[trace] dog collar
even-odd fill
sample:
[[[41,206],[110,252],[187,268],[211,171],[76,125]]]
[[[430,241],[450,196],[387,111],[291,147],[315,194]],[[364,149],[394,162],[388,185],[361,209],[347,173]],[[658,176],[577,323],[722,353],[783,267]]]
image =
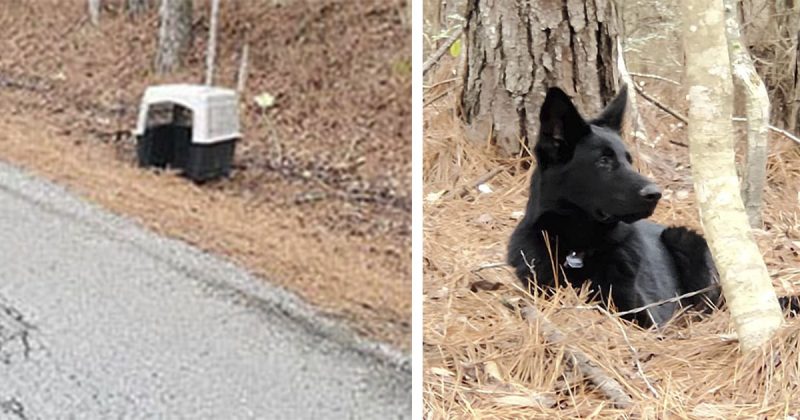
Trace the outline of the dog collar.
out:
[[[563,266],[572,268],[577,269],[583,268],[584,264],[583,260],[586,252],[580,251],[582,252],[571,251],[567,256]]]

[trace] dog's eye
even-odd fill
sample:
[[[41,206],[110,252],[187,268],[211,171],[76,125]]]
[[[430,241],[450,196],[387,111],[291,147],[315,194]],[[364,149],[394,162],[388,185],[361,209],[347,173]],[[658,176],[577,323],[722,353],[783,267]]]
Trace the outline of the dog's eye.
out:
[[[629,152],[626,152],[626,155],[625,155],[628,162],[628,163],[632,164],[633,163],[632,158]]]
[[[601,166],[605,166],[610,167],[613,165],[613,159],[609,156],[603,155],[597,160],[597,164]]]

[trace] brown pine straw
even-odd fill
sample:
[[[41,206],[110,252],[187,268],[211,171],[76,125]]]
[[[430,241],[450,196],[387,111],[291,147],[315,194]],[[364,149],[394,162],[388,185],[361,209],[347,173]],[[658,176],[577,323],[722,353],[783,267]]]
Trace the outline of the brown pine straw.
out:
[[[504,265],[506,241],[517,222],[515,212],[523,210],[527,199],[530,158],[498,159],[488,143],[467,143],[453,110],[456,102],[452,95],[426,108],[424,155],[425,198],[424,207],[424,386],[425,418],[640,418],[645,419],[690,418],[732,419],[737,418],[783,419],[800,415],[800,321],[789,319],[762,351],[741,355],[728,312],[724,309],[704,318],[685,316],[658,330],[644,330],[620,319],[614,311],[604,311],[587,299],[587,291],[562,288],[551,297],[524,292],[510,270]],[[779,295],[800,292],[800,218],[798,214],[798,188],[800,184],[800,147],[773,134],[768,165],[768,188],[765,192],[765,229],[753,231]],[[642,143],[637,158],[644,173],[656,179],[666,192],[653,219],[662,223],[686,225],[700,229],[686,150],[670,144],[669,140],[685,140],[683,129],[654,107],[642,105],[643,118],[653,136],[663,136],[652,146]],[[571,368],[570,352],[583,354],[589,364],[614,380],[631,402],[620,406],[589,379],[585,370]],[[501,165],[507,168],[486,182],[493,192],[481,193],[471,184]],[[564,336],[546,338],[542,318]],[[522,314],[535,307],[540,321],[530,323]],[[442,198],[446,191],[460,191],[466,187],[463,197]],[[426,94],[440,94],[436,88]]]
[[[563,345],[567,360],[573,367],[577,367],[597,388],[601,392],[619,408],[627,408],[631,406],[633,402],[631,398],[617,381],[611,377],[601,368],[592,364],[588,356],[580,350],[572,348],[568,343],[567,337],[556,327],[538,312],[534,306],[527,306],[522,311],[522,316],[541,330],[543,335],[550,344]]]

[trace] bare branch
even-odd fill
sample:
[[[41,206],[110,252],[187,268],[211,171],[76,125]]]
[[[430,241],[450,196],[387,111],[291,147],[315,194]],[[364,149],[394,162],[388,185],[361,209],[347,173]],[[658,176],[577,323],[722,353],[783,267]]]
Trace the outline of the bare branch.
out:
[[[714,290],[720,287],[720,284],[715,284],[702,289],[701,289],[671,298],[658,301],[636,308],[626,311],[618,312],[613,315],[619,317],[644,311],[648,309],[669,303],[674,303],[678,302],[683,299],[705,293],[709,291]]]
[[[662,103],[662,102],[646,93],[642,88],[635,84],[634,83],[635,90],[644,98],[663,111],[669,114],[685,124],[688,124],[688,121],[686,117]]]
[[[505,170],[507,168],[504,166],[500,166],[485,174],[478,178],[470,184],[449,192],[442,199],[460,198],[468,194],[470,190],[474,189],[490,180]]]
[[[588,356],[577,348],[569,344],[565,335],[533,306],[526,306],[521,312],[523,317],[531,324],[537,324],[545,339],[552,344],[564,345],[564,353],[567,357],[567,362],[576,368],[608,398],[619,408],[627,408],[633,404],[633,400],[625,391],[618,381],[604,372],[602,368],[593,365]]]
[[[800,138],[785,130],[772,125],[768,125],[769,130],[781,135],[794,142],[800,144]],[[733,117],[732,120],[736,122],[747,122],[746,118],[742,117]]]
[[[425,61],[423,65],[423,76],[429,71],[431,67],[439,61],[439,60],[455,41],[460,38],[463,32],[463,26],[459,26],[450,38]]]
[[[647,78],[657,80],[663,81],[674,85],[680,86],[680,83],[674,80],[661,76],[652,74],[648,74],[635,72],[629,72],[630,75],[643,78]]]

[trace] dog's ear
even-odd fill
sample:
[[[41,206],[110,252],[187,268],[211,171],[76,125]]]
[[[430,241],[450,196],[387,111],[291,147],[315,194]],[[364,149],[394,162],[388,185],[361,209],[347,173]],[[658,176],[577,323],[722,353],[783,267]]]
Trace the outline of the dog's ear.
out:
[[[590,132],[590,127],[577,110],[568,95],[558,88],[549,88],[540,112],[540,129],[539,138],[535,148],[536,157],[539,165],[544,168],[552,164],[565,163],[571,159],[578,142]]]
[[[593,120],[592,124],[609,128],[617,132],[620,132],[623,124],[625,111],[627,104],[628,95],[627,90],[627,85],[623,84],[618,94],[606,107],[602,112],[600,116]]]

